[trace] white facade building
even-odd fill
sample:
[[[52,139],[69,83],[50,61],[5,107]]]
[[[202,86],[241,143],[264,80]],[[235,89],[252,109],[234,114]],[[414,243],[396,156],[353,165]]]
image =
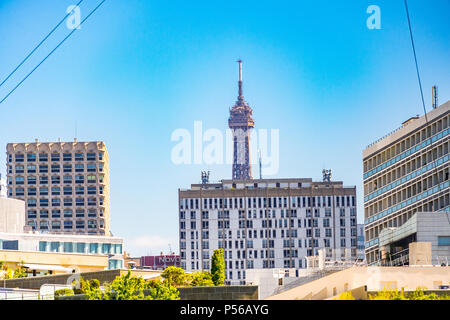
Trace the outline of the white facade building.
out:
[[[214,249],[223,248],[226,270],[226,284],[245,284],[247,269],[291,268],[300,269],[306,267],[306,257],[317,255],[319,249],[324,248],[328,259],[337,260],[342,257],[333,257],[335,252],[349,253],[356,260],[357,252],[357,232],[356,187],[343,187],[342,182],[314,182],[310,179],[257,179],[253,180],[224,180],[218,183],[193,184],[189,190],[179,190],[179,223],[181,267],[187,271],[210,270],[210,262]]]
[[[6,179],[2,178],[0,173],[0,198],[7,197],[7,188]]]

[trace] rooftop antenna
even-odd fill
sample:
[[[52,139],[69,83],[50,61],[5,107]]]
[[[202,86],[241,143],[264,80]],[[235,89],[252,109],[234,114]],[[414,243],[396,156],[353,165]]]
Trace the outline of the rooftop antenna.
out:
[[[262,179],[262,162],[261,155],[261,151],[262,150],[258,149],[259,165],[259,169],[260,179]]]
[[[210,171],[202,171],[201,174],[201,178],[202,184],[207,184],[209,183]]]
[[[323,172],[323,182],[331,182],[332,172],[332,170],[330,169],[326,170],[328,169],[323,169],[322,174]]]
[[[432,105],[433,109],[436,109],[438,105],[438,89],[436,85],[435,84],[432,88]]]

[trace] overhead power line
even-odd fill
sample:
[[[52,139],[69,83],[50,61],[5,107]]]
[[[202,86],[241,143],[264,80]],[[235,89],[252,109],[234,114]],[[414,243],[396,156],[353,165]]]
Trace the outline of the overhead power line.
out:
[[[0,87],[20,68],[26,61],[47,39],[64,21],[70,14],[70,12],[61,20],[60,20],[56,26],[40,41],[38,45],[34,47],[32,51],[27,55],[11,73],[0,83]],[[85,0],[80,0],[76,6],[78,6]]]
[[[409,30],[411,42],[415,63],[416,70],[419,86],[422,103],[423,108],[425,117],[426,124],[426,128],[428,127],[429,123],[426,110],[422,86],[420,75],[414,41],[411,24],[408,7],[407,0],[404,0]],[[434,167],[436,182],[438,186],[439,192],[441,191],[441,185],[439,182],[438,172],[437,165],[437,161],[438,155],[436,155],[436,159],[432,160],[432,168]],[[430,144],[431,154],[432,159],[433,157],[433,143],[432,139]],[[438,208],[434,208],[433,202],[431,202],[432,206],[432,210],[437,211]],[[449,222],[450,224],[450,219]]]
[[[49,57],[51,55],[79,28],[77,27],[81,26],[100,6],[107,0],[102,0],[78,25],[58,44],[36,67],[35,67],[17,84],[0,102],[0,104],[4,102],[24,81]]]

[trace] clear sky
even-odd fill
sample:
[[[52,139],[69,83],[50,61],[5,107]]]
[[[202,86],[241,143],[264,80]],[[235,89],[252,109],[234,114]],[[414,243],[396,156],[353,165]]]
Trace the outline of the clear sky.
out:
[[[111,224],[114,235],[125,237],[125,247],[133,255],[154,254],[171,249],[178,252],[178,188],[186,188],[200,180],[200,170],[211,170],[211,180],[230,179],[230,165],[175,165],[171,160],[171,150],[177,144],[171,141],[171,133],[180,127],[193,132],[194,121],[201,120],[204,129],[215,128],[225,132],[229,112],[237,97],[237,58],[244,60],[244,96],[252,108],[256,128],[279,129],[280,151],[280,167],[275,177],[300,177],[321,180],[323,168],[332,168],[334,180],[357,186],[359,219],[362,223],[362,151],[367,145],[400,126],[409,117],[423,113],[418,87],[403,0],[307,1],[167,1],[107,0],[102,6],[0,106],[0,148],[4,150],[9,142],[73,140],[76,128],[78,141],[104,140],[110,154]],[[409,6],[427,108],[431,106],[431,85],[438,84],[440,104],[450,100],[450,2],[446,0],[425,1],[409,0]],[[4,78],[66,13],[66,8],[79,0],[0,0],[0,79]],[[34,67],[70,31],[64,24],[0,90],[0,99]],[[368,5],[378,5],[381,11],[381,30],[369,30],[366,25]],[[85,0],[80,7],[83,20],[99,0]],[[4,155],[0,160],[0,173],[7,173]]]

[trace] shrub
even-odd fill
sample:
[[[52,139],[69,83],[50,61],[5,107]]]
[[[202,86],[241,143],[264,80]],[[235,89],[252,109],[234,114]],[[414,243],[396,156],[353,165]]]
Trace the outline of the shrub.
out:
[[[337,299],[334,300],[356,300],[353,296],[351,292],[347,291],[348,292],[344,292],[339,295]]]
[[[214,286],[214,283],[212,279],[212,275],[210,272],[206,271],[204,272],[196,272],[191,275],[190,276],[191,280],[189,284],[191,286]]]
[[[173,286],[177,287],[180,286],[184,286],[188,284],[188,278],[183,269],[177,267],[172,266],[168,267],[162,272],[161,277],[164,278],[164,282],[168,284],[169,286]]]
[[[55,299],[57,299],[62,296],[70,295],[74,295],[74,291],[72,289],[66,288],[62,288],[64,289],[59,289],[55,291],[54,295]]]

